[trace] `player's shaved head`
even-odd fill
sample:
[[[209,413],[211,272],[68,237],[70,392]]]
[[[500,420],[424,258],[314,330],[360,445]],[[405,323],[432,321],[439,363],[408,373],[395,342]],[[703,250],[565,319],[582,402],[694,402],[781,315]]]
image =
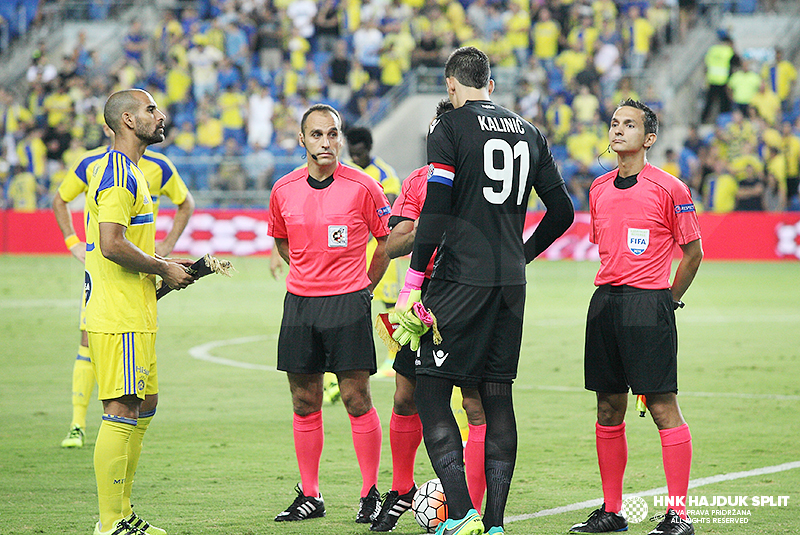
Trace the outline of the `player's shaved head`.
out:
[[[104,120],[114,133],[118,134],[122,124],[122,114],[126,112],[135,113],[142,103],[142,95],[148,94],[144,91],[139,89],[126,89],[114,93],[109,96],[104,107]]]

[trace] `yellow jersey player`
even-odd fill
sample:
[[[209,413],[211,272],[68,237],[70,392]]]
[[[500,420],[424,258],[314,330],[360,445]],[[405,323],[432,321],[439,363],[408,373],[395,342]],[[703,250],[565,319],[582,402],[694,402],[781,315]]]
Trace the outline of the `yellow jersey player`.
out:
[[[156,244],[156,253],[163,257],[169,255],[186,226],[195,206],[194,200],[174,165],[166,156],[146,149],[138,166],[144,175],[152,196],[154,217],[157,217],[161,196],[166,195],[177,207],[172,227],[163,240]],[[53,199],[53,210],[67,247],[74,256],[83,263],[85,259],[86,245],[76,236],[68,204],[88,191],[88,179],[95,165],[102,161],[110,149],[110,145],[89,150],[73,163]],[[79,448],[83,446],[86,426],[86,416],[90,399],[95,383],[95,375],[90,361],[85,322],[85,306],[82,298],[80,320],[81,340],[73,367],[72,382],[72,418],[68,435],[60,442],[63,448]],[[113,132],[104,125],[105,134],[113,141]],[[86,209],[83,217],[86,222]]]
[[[87,226],[85,303],[89,353],[98,383],[98,397],[102,400],[104,413],[95,444],[94,461],[100,519],[94,530],[95,535],[165,534],[165,531],[150,525],[133,512],[130,501],[133,480],[138,464],[144,435],[155,413],[158,400],[158,376],[155,350],[156,320],[156,275],[160,275],[167,286],[180,290],[195,281],[185,270],[193,264],[189,259],[171,260],[156,255],[153,201],[142,171],[137,166],[147,146],[164,140],[164,124],[166,117],[158,108],[151,95],[143,90],[130,89],[113,93],[104,104],[104,121],[115,132],[114,145],[90,170],[87,196]]]
[[[371,154],[373,143],[372,135],[369,129],[364,127],[352,127],[345,132],[350,160],[344,160],[345,164],[363,171],[381,184],[389,201],[392,205],[400,193],[401,182],[394,168],[381,158]],[[399,280],[400,276],[396,262],[392,260],[383,277],[374,290],[374,298],[383,303],[387,309],[392,308],[396,302],[400,288]],[[392,365],[395,356],[391,351],[387,359],[379,369],[379,373],[391,376],[395,374]],[[367,250],[368,259],[374,253],[377,243],[374,239],[369,242]]]

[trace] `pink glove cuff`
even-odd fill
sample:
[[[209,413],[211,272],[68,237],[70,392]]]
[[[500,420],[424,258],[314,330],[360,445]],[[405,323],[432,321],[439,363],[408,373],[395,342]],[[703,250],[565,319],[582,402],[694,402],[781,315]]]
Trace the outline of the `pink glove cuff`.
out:
[[[430,328],[433,324],[433,317],[421,302],[416,302],[412,304],[412,309],[415,314],[426,327]]]
[[[416,290],[420,290],[425,278],[425,274],[410,268],[407,271],[404,284],[404,287],[410,289]]]

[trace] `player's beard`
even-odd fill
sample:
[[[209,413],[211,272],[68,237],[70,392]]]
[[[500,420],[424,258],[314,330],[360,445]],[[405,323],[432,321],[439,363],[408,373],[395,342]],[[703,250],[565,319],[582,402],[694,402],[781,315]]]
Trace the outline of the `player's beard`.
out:
[[[146,130],[137,123],[135,130],[135,134],[140,140],[144,141],[149,145],[163,142],[165,139],[165,134],[163,130],[164,126],[156,126],[154,130]]]

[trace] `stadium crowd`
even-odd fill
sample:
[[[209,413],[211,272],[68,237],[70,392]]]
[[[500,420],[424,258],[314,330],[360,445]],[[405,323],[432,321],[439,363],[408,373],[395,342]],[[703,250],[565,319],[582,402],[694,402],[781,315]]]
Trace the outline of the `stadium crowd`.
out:
[[[438,0],[204,0],[165,10],[153,26],[135,19],[120,40],[121,58],[112,54],[113,47],[91,48],[82,32],[72,53],[56,57],[42,45],[33,55],[23,83],[0,89],[1,128],[0,177],[3,205],[24,211],[46,206],[77,154],[104,144],[101,113],[105,97],[119,88],[138,87],[148,90],[170,118],[168,140],[155,148],[172,158],[191,190],[267,190],[274,180],[303,162],[297,138],[299,116],[311,103],[324,102],[340,109],[347,125],[388,105],[386,94],[418,66],[440,69],[451,49],[470,44],[487,51],[493,66],[516,70],[514,109],[547,135],[577,209],[586,209],[589,183],[614,164],[606,142],[605,126],[615,105],[626,97],[638,98],[658,112],[664,108],[656,89],[646,86],[641,96],[634,88],[650,57],[667,43],[682,38],[701,10],[696,3],[672,0],[515,0],[446,2]],[[668,149],[665,168],[689,184],[699,204],[712,211],[798,209],[797,188],[800,163],[799,102],[793,100],[796,70],[778,51],[765,61],[742,60],[730,42],[732,52],[722,91],[732,99],[729,108],[719,103],[692,128],[683,147]],[[748,2],[729,2],[731,10]]]

